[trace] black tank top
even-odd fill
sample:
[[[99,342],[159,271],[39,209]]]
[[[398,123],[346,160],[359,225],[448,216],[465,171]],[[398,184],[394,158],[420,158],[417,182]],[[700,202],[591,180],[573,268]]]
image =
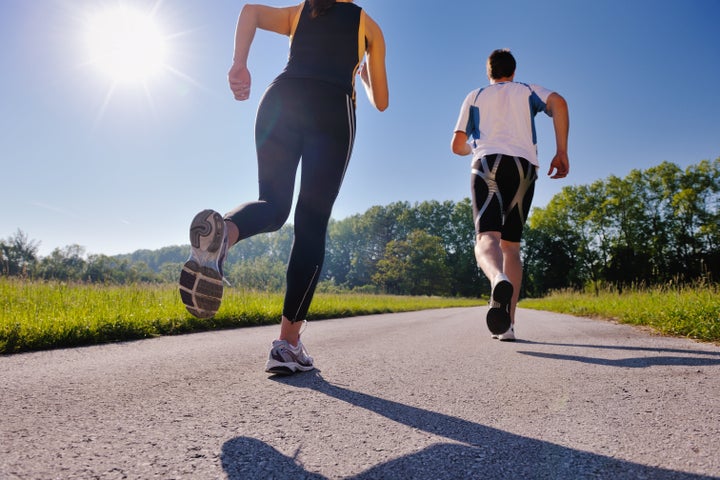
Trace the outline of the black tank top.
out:
[[[349,95],[354,98],[355,76],[361,59],[360,57],[365,48],[359,49],[359,30],[362,8],[354,4],[342,2],[336,3],[322,15],[312,18],[310,3],[305,1],[291,44],[288,62],[283,72],[278,76],[277,80],[288,78],[303,78],[314,79],[332,84],[340,87]]]

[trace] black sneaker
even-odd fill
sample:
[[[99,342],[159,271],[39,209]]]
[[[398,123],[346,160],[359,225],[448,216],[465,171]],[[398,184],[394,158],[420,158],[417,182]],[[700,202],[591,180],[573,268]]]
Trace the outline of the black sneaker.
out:
[[[492,334],[497,335],[503,334],[509,330],[511,326],[510,305],[513,293],[513,288],[512,284],[504,274],[500,274],[492,290],[490,302],[489,303],[490,307],[487,313],[486,319],[488,328]]]
[[[199,318],[209,318],[216,314],[220,306],[223,293],[223,279],[222,266],[228,247],[227,234],[224,220],[220,214],[213,210],[204,210],[195,216],[190,227],[191,255],[183,266],[179,282],[179,287],[181,298],[187,309],[191,314]]]

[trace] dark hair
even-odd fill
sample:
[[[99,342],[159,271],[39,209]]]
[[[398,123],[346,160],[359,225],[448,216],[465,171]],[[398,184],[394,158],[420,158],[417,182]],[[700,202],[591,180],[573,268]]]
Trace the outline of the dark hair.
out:
[[[312,16],[314,18],[324,14],[335,4],[335,0],[309,0],[311,8]]]
[[[488,76],[493,80],[512,76],[514,74],[516,67],[516,61],[509,49],[497,49],[492,52],[488,58],[487,63],[487,70]]]

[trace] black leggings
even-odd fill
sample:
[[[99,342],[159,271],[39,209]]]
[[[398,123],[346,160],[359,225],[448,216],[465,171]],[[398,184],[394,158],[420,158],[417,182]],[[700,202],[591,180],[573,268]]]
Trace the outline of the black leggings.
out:
[[[294,217],[294,240],[287,269],[287,287],[282,314],[292,322],[305,319],[317,285],[324,260],[327,225],[351,155],[355,134],[355,109],[353,100],[341,89],[309,79],[285,79],[270,85],[260,103],[256,119],[255,136],[258,159],[259,189],[259,201],[243,204],[224,216],[238,226],[241,240],[260,233],[275,231],[282,227],[290,214],[297,168],[302,157],[300,190]]]

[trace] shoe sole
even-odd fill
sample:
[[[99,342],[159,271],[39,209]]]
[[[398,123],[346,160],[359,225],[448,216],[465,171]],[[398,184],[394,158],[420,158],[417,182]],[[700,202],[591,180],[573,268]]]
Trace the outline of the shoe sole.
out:
[[[221,248],[224,236],[224,221],[221,215],[213,210],[208,209],[201,212],[196,215],[191,223],[190,230],[190,240],[192,247],[210,253],[217,253]]]
[[[218,271],[210,268],[201,266],[194,260],[189,260],[183,266],[179,282],[180,286],[179,290],[182,301],[186,308],[190,313],[198,318],[209,318],[215,315],[219,309],[223,294],[223,283],[222,278]]]
[[[224,288],[222,275],[219,270],[218,261],[225,233],[224,220],[220,214],[212,210],[204,210],[196,215],[191,224],[190,228],[191,256],[183,266],[179,282],[179,289],[182,302],[190,313],[198,318],[210,318],[216,314],[220,306]]]
[[[517,339],[514,335],[514,333],[512,337],[506,336],[506,334],[492,334],[492,339],[497,340],[501,342],[513,342]]]
[[[509,281],[503,280],[496,284],[492,291],[491,306],[487,313],[486,320],[488,328],[493,335],[500,335],[508,331],[511,325],[511,320],[509,311],[509,307],[513,292],[513,286]]]
[[[291,375],[295,373],[295,371],[287,367],[274,367],[270,368],[266,368],[265,372],[270,374],[283,376],[287,376]]]
[[[316,368],[313,366],[315,365],[307,366],[296,363],[283,363],[275,361],[268,361],[264,372],[279,375],[285,375],[283,376],[291,375],[297,372],[303,372],[310,371]]]

